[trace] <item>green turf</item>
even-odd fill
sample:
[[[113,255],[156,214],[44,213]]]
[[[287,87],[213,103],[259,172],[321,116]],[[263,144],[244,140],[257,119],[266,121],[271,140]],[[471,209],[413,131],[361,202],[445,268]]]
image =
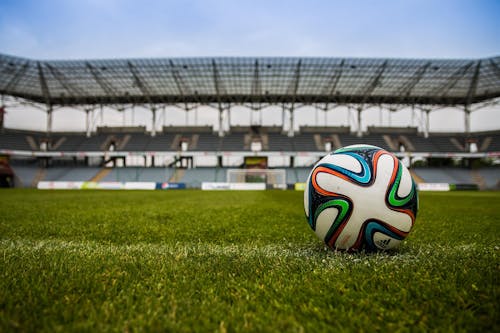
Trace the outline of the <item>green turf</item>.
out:
[[[302,193],[290,191],[234,192],[170,191],[64,191],[2,190],[0,197],[0,332],[23,331],[175,331],[335,332],[350,331],[500,331],[499,277],[500,269],[500,193],[487,192],[421,193],[420,211],[413,231],[398,251],[387,254],[350,254],[327,251],[309,228],[303,215]]]

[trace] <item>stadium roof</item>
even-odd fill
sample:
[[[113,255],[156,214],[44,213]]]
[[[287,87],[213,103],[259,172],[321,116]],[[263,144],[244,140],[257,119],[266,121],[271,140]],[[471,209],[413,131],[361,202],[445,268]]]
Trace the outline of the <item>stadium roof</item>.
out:
[[[241,58],[237,57],[209,58],[124,59],[108,60],[35,60],[0,54],[0,94],[20,97],[35,102],[53,105],[117,104],[138,103],[349,103],[372,103],[466,105],[500,97],[500,57],[477,59],[403,59],[319,58]]]

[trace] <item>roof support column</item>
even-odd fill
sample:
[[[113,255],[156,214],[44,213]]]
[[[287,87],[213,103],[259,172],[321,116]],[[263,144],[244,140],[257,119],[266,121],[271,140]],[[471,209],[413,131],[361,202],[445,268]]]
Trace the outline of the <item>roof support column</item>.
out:
[[[347,123],[347,125],[350,129],[351,125],[351,117],[352,119],[351,107],[349,104],[347,107],[347,114],[346,112],[347,117],[346,121]]]
[[[415,106],[413,103],[411,106],[411,119],[410,126],[414,126],[415,120]]]
[[[2,95],[0,95],[0,132],[3,132],[4,128],[5,114],[6,113],[5,111],[4,96]]]
[[[362,106],[359,106],[357,109],[357,137],[362,137],[362,122],[361,118]]]
[[[90,116],[91,109],[87,109],[85,110],[86,114],[86,137],[90,137],[91,135],[91,114]]]
[[[104,116],[103,118],[104,111],[103,106],[101,103],[100,108],[100,126],[104,126]]]
[[[391,127],[392,125],[392,117],[393,113],[397,111],[397,108],[393,107],[389,107],[388,122],[388,126]]]
[[[426,116],[425,117],[424,137],[427,138],[429,137],[430,119],[430,109],[425,109],[424,111]]]
[[[475,97],[480,73],[481,64],[481,60],[479,60],[476,65],[476,66],[473,77],[472,77],[471,81],[467,95],[467,100],[465,104],[464,111],[464,124],[466,134],[469,135],[470,133],[470,106]]]
[[[294,107],[293,102],[289,110],[289,122],[288,137],[293,137],[294,135]]]
[[[294,108],[293,103],[289,111],[290,112],[289,116],[290,124],[290,128],[288,130],[288,136],[291,137],[292,137],[294,133],[295,120],[294,113],[293,115]]]
[[[470,105],[467,105],[466,103],[464,110],[464,126],[465,132],[468,136],[470,133],[470,113],[471,113],[470,109]]]
[[[118,109],[118,110],[122,112],[122,126],[125,127],[126,125],[126,118],[125,109],[124,108]]]
[[[284,134],[285,130],[285,106],[283,103],[282,108],[282,131]]]
[[[152,110],[152,127],[151,136],[154,137],[156,136],[156,107],[152,107],[151,112]]]
[[[53,119],[53,112],[52,105],[49,104],[47,110],[47,123],[46,130],[48,137],[52,133]]]
[[[223,137],[224,136],[223,119],[223,111],[224,111],[220,103],[219,106],[219,126],[218,133],[219,137]]]
[[[217,68],[217,66],[214,59],[212,60],[213,76],[214,85],[217,96],[217,100],[219,112],[219,137],[224,137],[223,116],[224,108],[222,103],[221,96],[221,95],[225,95],[225,91],[221,81],[220,78],[220,74]]]

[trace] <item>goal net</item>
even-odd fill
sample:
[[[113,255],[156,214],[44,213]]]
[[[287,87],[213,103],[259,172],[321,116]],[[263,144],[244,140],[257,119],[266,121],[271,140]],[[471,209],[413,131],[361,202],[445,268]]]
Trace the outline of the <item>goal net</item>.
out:
[[[276,188],[286,188],[287,185],[286,180],[286,169],[227,169],[227,183],[265,183],[267,187]]]

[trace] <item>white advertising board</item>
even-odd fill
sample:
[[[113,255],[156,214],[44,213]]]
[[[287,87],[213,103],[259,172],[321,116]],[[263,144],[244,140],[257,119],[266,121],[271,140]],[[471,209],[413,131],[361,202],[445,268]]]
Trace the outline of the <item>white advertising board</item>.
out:
[[[229,183],[221,182],[202,182],[201,189],[204,190],[229,190]]]
[[[37,187],[39,189],[81,189],[83,184],[83,182],[77,182],[57,181],[42,181],[38,182]]]
[[[421,184],[417,184],[418,190],[421,191],[450,191],[450,185],[447,183],[419,183]]]
[[[202,182],[202,187],[201,185],[202,190],[265,190],[266,188],[266,184],[264,183],[238,183],[216,182]]]
[[[155,190],[156,188],[156,182],[125,182],[124,187],[124,189],[129,190]]]

